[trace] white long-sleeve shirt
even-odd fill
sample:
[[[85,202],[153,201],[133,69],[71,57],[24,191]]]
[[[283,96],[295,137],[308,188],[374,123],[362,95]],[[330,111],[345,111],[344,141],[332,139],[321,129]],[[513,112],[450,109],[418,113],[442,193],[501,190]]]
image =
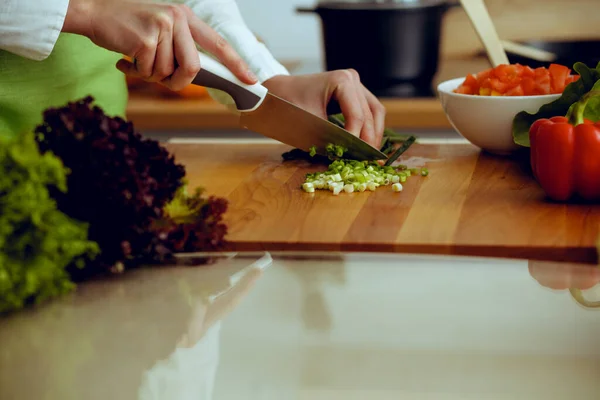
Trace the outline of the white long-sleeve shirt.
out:
[[[0,48],[23,57],[35,60],[43,60],[50,55],[61,31],[67,11],[69,0],[0,0]],[[261,83],[276,75],[287,75],[288,71],[278,62],[264,45],[258,41],[245,23],[234,0],[159,0],[162,2],[185,3],[205,22],[225,38],[249,65],[251,70],[256,74]]]

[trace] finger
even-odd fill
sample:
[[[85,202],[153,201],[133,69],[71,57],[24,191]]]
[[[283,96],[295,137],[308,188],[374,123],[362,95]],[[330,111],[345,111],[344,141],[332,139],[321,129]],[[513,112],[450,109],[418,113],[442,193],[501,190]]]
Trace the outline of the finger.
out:
[[[142,78],[141,77],[134,63],[129,61],[125,59],[120,59],[116,64],[117,69],[118,69],[125,74],[133,77],[140,78]]]
[[[195,43],[191,34],[186,17],[182,16],[181,18],[177,17],[174,24],[173,35],[174,40],[173,45],[174,57],[177,62],[177,66],[171,76],[165,79],[162,83],[173,90],[177,91],[182,89],[191,83],[199,71],[201,67],[199,58]]]
[[[363,111],[364,121],[363,126],[361,130],[360,136],[363,140],[372,145],[376,147],[380,145],[375,134],[374,122],[372,113],[363,90],[362,85],[359,81],[355,81],[355,89],[357,93],[357,97],[361,103],[361,107]]]
[[[356,96],[360,104],[363,114],[363,122],[360,134],[361,139],[374,146],[378,146],[377,140],[375,134],[373,116],[363,90],[363,86],[360,81],[360,77],[357,71],[353,69],[349,69],[348,72],[352,80],[352,85],[356,92]]]
[[[156,39],[147,39],[142,46],[140,51],[134,55],[134,65],[138,73],[138,76],[146,80],[150,79],[153,73],[154,69],[154,63],[156,56],[158,40]]]
[[[202,48],[213,55],[222,62],[224,66],[228,68],[238,79],[247,84],[253,84],[257,82],[257,78],[250,70],[246,63],[223,37],[202,21],[195,16],[188,16],[188,21],[192,37]]]
[[[364,124],[364,118],[362,105],[357,95],[357,91],[353,85],[353,80],[349,72],[341,71],[336,72],[337,76],[334,80],[335,84],[333,96],[338,102],[346,121],[345,126],[346,131],[347,130],[359,138]]]
[[[375,138],[378,146],[380,146],[385,128],[386,109],[372,92],[371,92],[362,85],[364,94],[370,109],[373,116]]]
[[[155,57],[153,72],[148,81],[155,82],[159,82],[170,76],[174,71],[174,61],[173,38],[173,27],[165,27],[160,34]]]

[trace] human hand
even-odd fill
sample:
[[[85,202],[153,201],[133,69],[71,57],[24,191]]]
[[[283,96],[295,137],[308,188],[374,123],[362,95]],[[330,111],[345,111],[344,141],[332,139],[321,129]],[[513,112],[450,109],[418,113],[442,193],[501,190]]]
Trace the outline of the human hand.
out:
[[[531,261],[528,266],[530,275],[542,286],[555,290],[578,289],[583,290],[587,290],[595,286],[600,283],[600,269],[592,266],[565,263],[553,262]]]
[[[385,108],[372,93],[365,88],[360,81],[358,73],[353,70],[339,70],[322,73],[293,76],[276,76],[262,83],[272,93],[287,100],[320,117],[327,118],[327,106],[332,99],[337,100],[346,121],[346,129],[375,147],[380,147],[385,126]]]
[[[201,67],[197,51],[196,44],[216,57],[242,81],[248,84],[255,84],[257,79],[250,71],[248,66],[229,44],[216,32],[205,23],[196,17],[187,6],[172,4],[159,4],[141,0],[70,0],[68,11],[62,31],[83,35],[99,46],[132,57],[134,63],[124,59],[117,62],[117,68],[127,75],[162,84],[175,91],[182,89],[191,83]]]
[[[530,275],[542,286],[555,290],[568,290],[573,299],[582,306],[586,308],[600,308],[600,301],[591,301],[586,299],[582,291],[588,290],[593,288],[600,283],[600,269],[595,266],[573,264],[554,262],[530,261],[529,266]]]

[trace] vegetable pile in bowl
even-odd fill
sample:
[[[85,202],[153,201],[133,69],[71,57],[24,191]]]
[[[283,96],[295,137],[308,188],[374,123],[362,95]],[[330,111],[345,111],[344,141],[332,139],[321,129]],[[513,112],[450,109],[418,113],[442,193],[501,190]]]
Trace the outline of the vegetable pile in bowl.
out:
[[[512,65],[502,65],[482,71],[476,74],[469,74],[460,86],[453,91],[456,93],[468,95],[493,96],[536,96],[562,93],[567,85],[577,80],[579,76],[573,75],[568,67],[556,64],[552,64],[547,68],[542,67],[534,69],[518,64]]]
[[[519,64],[503,65],[461,78],[445,81],[438,85],[438,94],[443,108],[448,119],[457,132],[477,147],[495,154],[509,155],[520,148],[513,141],[513,121],[516,115],[521,112],[535,113],[543,106],[558,99],[567,88],[578,81],[579,76],[571,73],[571,69],[554,63],[548,68],[533,69]]]

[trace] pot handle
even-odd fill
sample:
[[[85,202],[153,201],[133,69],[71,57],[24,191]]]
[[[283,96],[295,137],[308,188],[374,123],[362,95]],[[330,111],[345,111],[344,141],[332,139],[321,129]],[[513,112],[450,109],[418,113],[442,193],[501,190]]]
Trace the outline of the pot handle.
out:
[[[313,8],[301,7],[297,7],[296,10],[297,13],[316,13],[318,12],[317,9]]]

